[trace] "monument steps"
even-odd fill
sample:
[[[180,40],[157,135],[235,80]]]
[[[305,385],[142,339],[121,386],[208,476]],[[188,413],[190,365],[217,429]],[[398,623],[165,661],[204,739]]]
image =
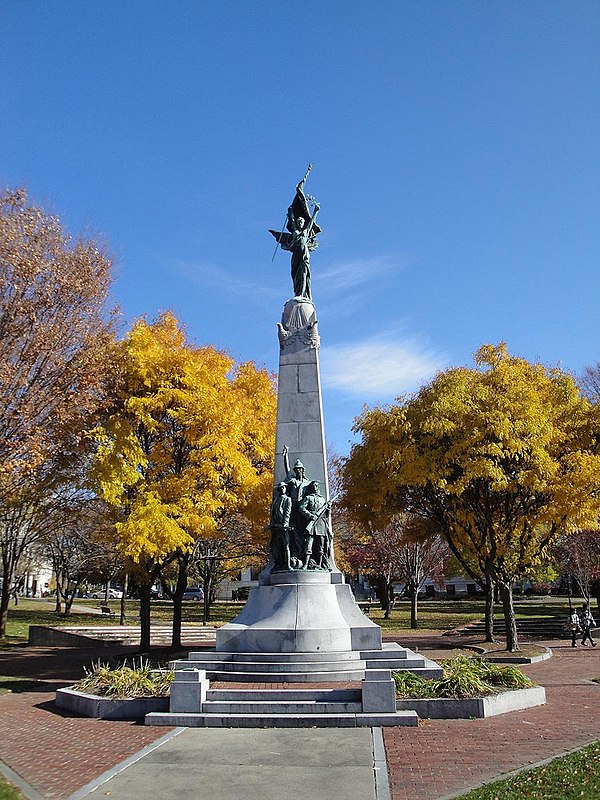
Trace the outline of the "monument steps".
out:
[[[414,727],[418,725],[418,717],[415,712],[407,711],[368,713],[339,713],[335,714],[317,713],[295,714],[234,714],[226,715],[220,714],[155,712],[146,716],[145,725],[164,725],[186,727],[266,728],[279,727],[301,728],[324,727],[357,727],[410,726]]]
[[[357,670],[312,672],[250,672],[207,670],[208,680],[257,683],[305,683],[339,681],[343,682],[350,681],[358,681],[364,679],[364,669]]]
[[[281,714],[281,702],[271,702],[248,699],[237,701],[206,701],[203,705],[203,713],[234,714]],[[286,713],[295,715],[317,713],[326,714],[362,713],[362,701],[353,702],[334,702],[312,701],[298,702],[286,701]]]
[[[306,688],[308,689],[208,689],[207,694],[207,701],[228,701],[237,702],[241,700],[250,699],[260,702],[276,702],[285,703],[289,702],[338,703],[346,703],[361,702],[362,694],[361,689]]]
[[[275,673],[279,674],[291,672],[331,672],[364,671],[366,665],[364,661],[322,661],[318,660],[299,662],[280,659],[280,662],[268,661],[248,661],[242,662],[220,661],[190,661],[177,663],[174,669],[202,669],[208,672],[217,671],[255,673]]]
[[[187,660],[176,662],[183,664],[200,661],[228,661],[240,663],[259,660],[264,663],[273,662],[281,662],[283,658],[287,657],[297,662],[309,662],[317,660],[321,662],[356,661],[364,660],[361,651],[329,652],[302,652],[284,653],[280,652],[268,653],[225,652],[213,650],[209,651],[189,652]]]
[[[393,671],[410,671],[427,678],[441,678],[442,670],[436,663],[395,643],[386,643],[381,650],[372,650],[336,652],[244,653],[217,651],[191,652],[188,659],[171,662],[171,668],[177,671],[194,669],[206,671],[209,680],[267,683],[296,683],[364,680],[366,671],[376,669],[389,669]]]

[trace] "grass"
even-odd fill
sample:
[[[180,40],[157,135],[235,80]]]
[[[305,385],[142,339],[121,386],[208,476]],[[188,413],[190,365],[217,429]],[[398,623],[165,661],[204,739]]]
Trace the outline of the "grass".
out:
[[[515,777],[493,783],[460,796],[462,800],[600,800],[600,740],[576,752],[554,760],[547,765],[522,772]]]
[[[4,778],[0,773],[0,800],[25,800],[23,794],[14,787],[4,779]]]
[[[109,605],[117,616],[108,617],[93,613],[91,609],[98,609],[100,601],[84,599],[75,601],[76,608],[90,608],[90,612],[76,610],[66,617],[54,611],[54,602],[44,600],[20,599],[17,607],[11,605],[9,610],[6,639],[1,642],[0,647],[5,648],[22,644],[28,640],[28,630],[30,625],[64,626],[115,626],[118,622],[119,600],[111,601]],[[244,603],[215,603],[211,609],[211,619],[208,625],[221,626],[238,615]],[[153,602],[151,608],[152,621],[159,624],[169,624],[172,620],[171,602]],[[202,603],[186,602],[183,606],[183,624],[189,623],[202,624]],[[134,625],[138,623],[139,605],[137,600],[127,600],[127,624]]]
[[[420,600],[418,612],[419,632],[447,631],[474,621],[484,619],[484,598],[463,598],[455,600]],[[516,619],[546,619],[554,617],[563,617],[566,621],[568,614],[568,597],[550,596],[523,599],[516,595],[514,602]],[[384,611],[377,606],[371,606],[370,618],[381,626],[384,634],[396,634],[410,631],[410,603],[406,599],[396,603],[389,620],[384,620]],[[502,604],[496,604],[494,610],[497,619],[503,619]],[[576,605],[580,605],[581,599],[572,600]]]
[[[35,690],[35,689],[44,684],[43,682],[32,679],[10,676],[0,675],[0,695],[11,693],[17,693]]]
[[[500,665],[462,655],[458,655],[452,658],[439,661],[445,672],[440,679],[426,679],[409,672],[394,673],[397,696],[401,698],[421,699],[428,698],[476,698],[494,694],[504,689],[528,688],[535,684],[519,669],[512,665]]]
[[[381,626],[384,634],[393,635],[410,632],[414,634],[450,630],[470,622],[484,618],[484,598],[465,598],[458,600],[422,600],[419,604],[419,628],[415,631],[410,630],[410,603],[405,600],[397,602],[389,620],[384,619],[383,610],[375,605],[371,606],[370,618]],[[108,603],[117,616],[107,618],[91,611],[99,608],[100,601],[92,599],[79,599],[75,601],[76,610],[68,617],[56,614],[53,609],[53,601],[21,599],[17,607],[11,606],[9,612],[7,636],[0,647],[23,644],[27,639],[29,625],[71,626],[112,625],[118,624],[119,600],[114,600]],[[523,600],[515,597],[515,608],[517,619],[535,618],[566,617],[568,612],[568,598],[555,596]],[[241,610],[243,603],[217,602],[211,607],[211,619],[208,624],[218,627],[233,619]],[[169,624],[172,619],[171,602],[152,602],[152,621],[156,623]],[[202,624],[202,603],[186,602],[183,606],[183,623]],[[138,601],[127,600],[128,624],[137,624]],[[498,618],[502,617],[501,605],[494,607]],[[580,599],[574,599],[575,604],[580,604]]]

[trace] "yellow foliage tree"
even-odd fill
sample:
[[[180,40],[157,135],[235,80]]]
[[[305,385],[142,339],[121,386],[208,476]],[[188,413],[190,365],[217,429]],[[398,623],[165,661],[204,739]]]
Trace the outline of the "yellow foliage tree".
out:
[[[193,347],[171,313],[164,313],[153,325],[140,319],[115,349],[115,405],[107,421],[92,433],[98,445],[90,474],[91,483],[102,498],[121,510],[122,521],[117,524],[118,546],[133,566],[141,592],[142,648],[149,646],[150,628],[150,588],[162,568],[178,559],[180,568],[174,596],[174,645],[180,645],[181,617],[181,598],[187,582],[187,569],[196,540],[219,537],[224,520],[242,512],[254,521],[254,534],[258,535],[269,509],[273,464],[276,400],[272,378],[249,362],[236,368],[231,357],[210,347]]]
[[[582,397],[570,375],[509,355],[503,343],[483,346],[475,356],[476,368],[452,368],[440,374],[413,397],[402,398],[392,407],[366,410],[354,425],[363,441],[354,447],[345,466],[344,480],[348,503],[359,517],[376,525],[384,524],[397,510],[408,510],[432,520],[446,537],[452,551],[467,572],[486,587],[487,636],[493,638],[493,584],[501,587],[507,630],[507,648],[518,649],[511,588],[514,581],[535,571],[548,557],[548,548],[558,535],[583,527],[596,519],[600,502],[599,410]]]

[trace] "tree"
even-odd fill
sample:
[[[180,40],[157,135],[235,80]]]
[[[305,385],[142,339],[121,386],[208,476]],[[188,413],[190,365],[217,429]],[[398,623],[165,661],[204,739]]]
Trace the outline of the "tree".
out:
[[[394,603],[394,583],[404,583],[411,602],[411,628],[418,629],[418,594],[426,578],[440,571],[448,554],[447,543],[426,520],[404,513],[397,513],[382,529],[359,533],[356,525],[346,526],[342,542],[343,557],[350,566],[357,571],[371,576],[377,583],[379,597],[386,620],[390,616]]]
[[[486,622],[488,638],[492,635],[493,584],[500,585],[504,608],[508,650],[518,649],[511,585],[547,560],[549,547],[559,536],[589,524],[597,516],[600,499],[600,463],[597,409],[581,396],[572,378],[557,369],[549,369],[509,355],[504,344],[483,346],[476,355],[477,368],[454,368],[440,374],[413,397],[402,398],[392,407],[366,410],[355,426],[363,441],[353,447],[344,472],[346,493],[355,511],[364,518],[386,522],[395,511],[409,511],[430,520],[446,538],[452,551],[467,573],[486,588]]]
[[[600,578],[600,530],[587,530],[585,531],[578,531],[568,536],[562,537],[558,540],[553,549],[553,553],[558,567],[562,573],[573,579],[587,602],[589,603],[593,586]]]
[[[104,352],[110,338],[111,322],[104,309],[111,281],[111,263],[96,243],[82,239],[72,240],[64,231],[58,219],[29,204],[25,191],[0,192],[0,556],[3,582],[0,598],[0,638],[5,634],[10,589],[14,582],[20,558],[44,528],[43,509],[46,504],[52,505],[55,477],[70,453],[81,447],[81,433],[100,402],[105,363]]]
[[[121,566],[114,540],[114,523],[106,506],[96,498],[88,496],[72,488],[57,504],[49,520],[48,530],[43,534],[39,543],[42,551],[52,563],[56,580],[57,600],[57,611],[61,610],[64,602],[64,616],[69,615],[73,601],[82,583],[88,581],[108,581]]]
[[[93,432],[99,447],[89,476],[99,496],[119,509],[122,519],[117,524],[119,548],[133,566],[139,591],[143,650],[150,646],[150,589],[160,572],[177,562],[179,573],[172,594],[174,605],[173,646],[180,646],[181,626],[181,602],[196,541],[220,537],[224,520],[233,513],[244,512],[264,537],[263,527],[269,507],[275,427],[275,395],[270,375],[248,363],[235,367],[231,357],[210,347],[196,347],[189,343],[172,314],[164,314],[152,325],[141,319],[118,345],[115,366],[118,378],[114,407],[107,421]]]
[[[580,379],[580,383],[583,392],[592,403],[600,403],[600,362],[597,362],[596,365],[586,367]]]

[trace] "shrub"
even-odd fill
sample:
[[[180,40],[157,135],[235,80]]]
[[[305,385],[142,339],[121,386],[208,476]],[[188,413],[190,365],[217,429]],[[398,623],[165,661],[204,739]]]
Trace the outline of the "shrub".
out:
[[[174,672],[166,670],[153,670],[148,662],[140,662],[139,667],[129,667],[124,665],[116,669],[112,669],[107,665],[98,661],[91,670],[85,669],[86,676],[72,687],[79,691],[115,699],[127,699],[143,697],[158,697],[169,696],[170,686],[174,678]]]
[[[501,665],[460,655],[440,662],[445,672],[441,679],[424,679],[412,673],[404,672],[394,674],[397,696],[403,698],[419,699],[438,698],[473,698],[494,694],[501,688],[526,688],[535,685],[520,669],[512,665]]]

